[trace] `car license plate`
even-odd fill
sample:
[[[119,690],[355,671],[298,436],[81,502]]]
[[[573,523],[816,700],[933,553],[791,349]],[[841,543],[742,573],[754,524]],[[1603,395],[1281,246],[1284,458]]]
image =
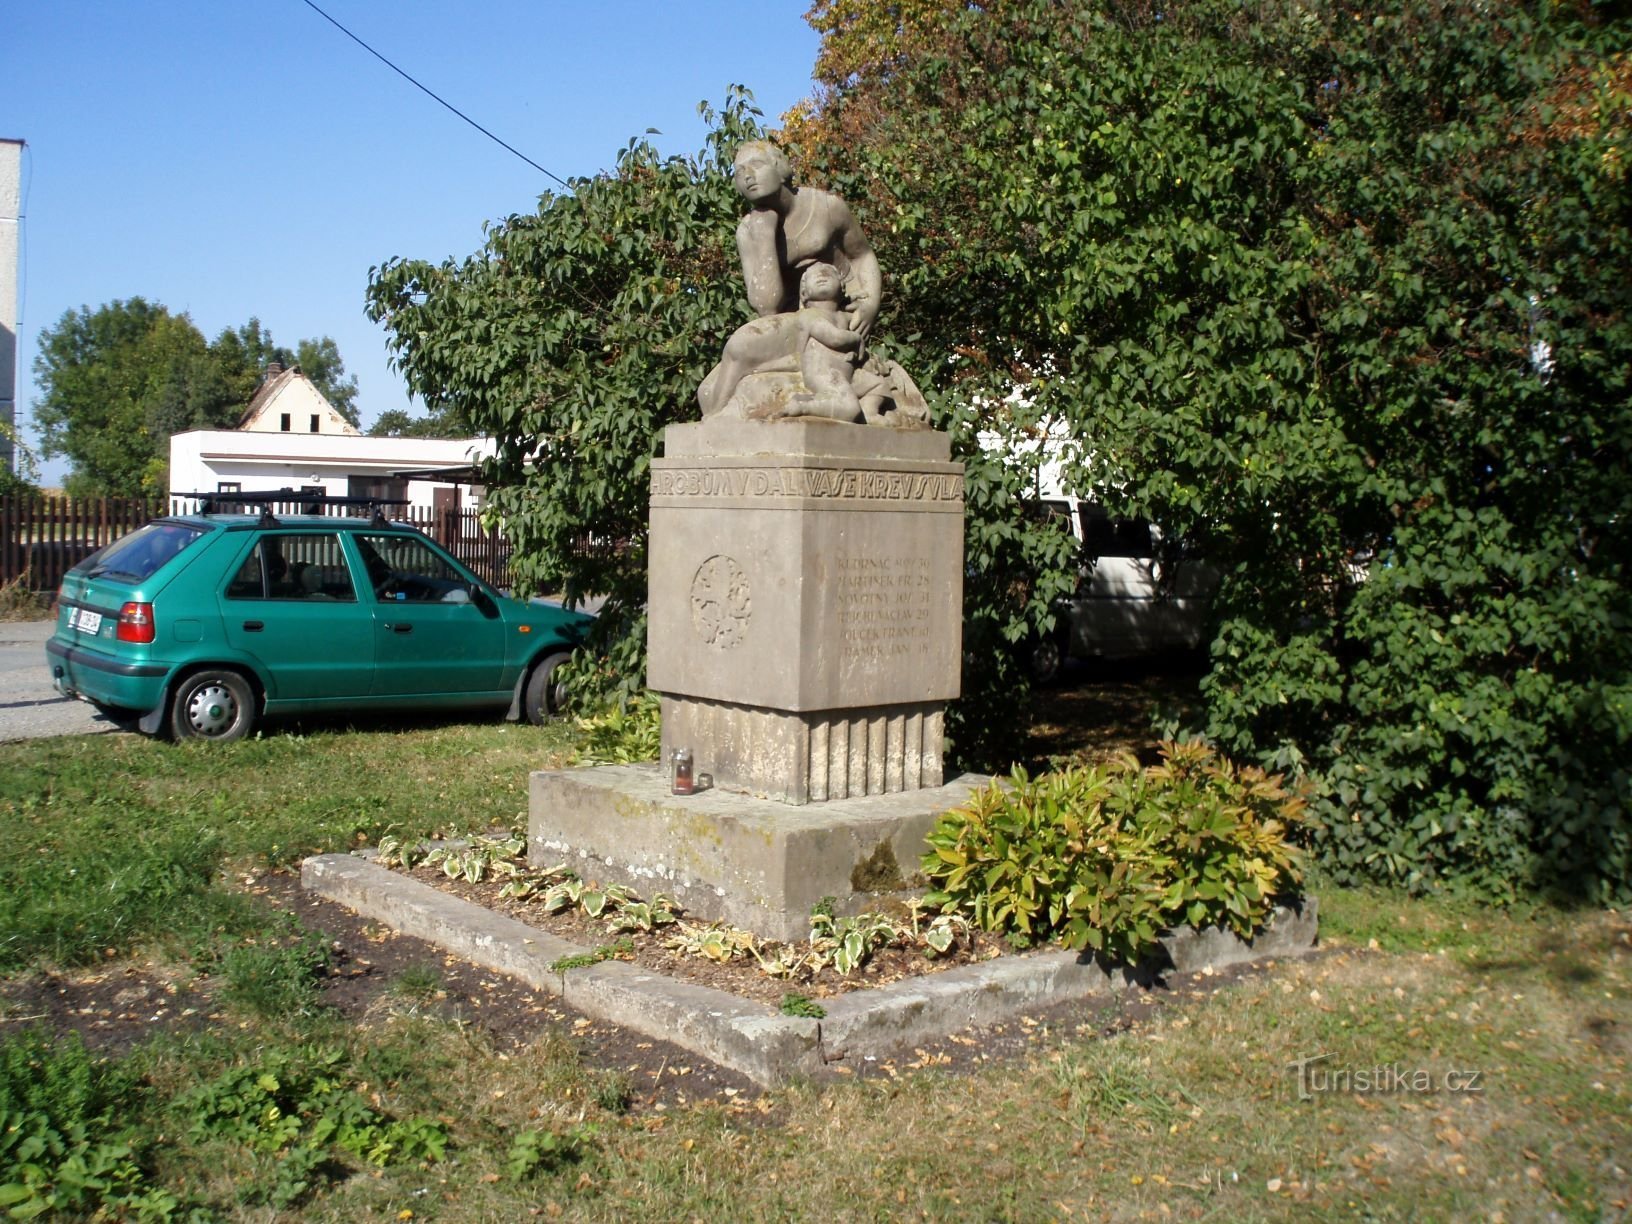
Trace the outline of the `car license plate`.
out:
[[[79,632],[89,634],[95,634],[99,632],[103,620],[102,613],[79,608],[70,610],[69,626]]]

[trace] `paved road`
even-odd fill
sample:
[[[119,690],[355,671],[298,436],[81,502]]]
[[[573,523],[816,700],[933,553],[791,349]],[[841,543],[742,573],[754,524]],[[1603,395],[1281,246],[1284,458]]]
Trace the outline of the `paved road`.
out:
[[[62,698],[53,689],[44,646],[55,625],[50,621],[0,622],[0,742],[50,736],[118,731],[118,726],[98,713],[90,703]]]

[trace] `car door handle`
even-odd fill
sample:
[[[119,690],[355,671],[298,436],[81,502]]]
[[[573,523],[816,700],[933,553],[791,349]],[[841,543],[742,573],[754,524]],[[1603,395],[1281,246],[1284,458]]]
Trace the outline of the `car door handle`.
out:
[[[250,620],[243,622],[243,629],[248,632],[261,632],[264,628],[264,622],[257,620]]]
[[[413,628],[412,623],[387,623],[384,627],[399,634],[405,634],[411,632]]]

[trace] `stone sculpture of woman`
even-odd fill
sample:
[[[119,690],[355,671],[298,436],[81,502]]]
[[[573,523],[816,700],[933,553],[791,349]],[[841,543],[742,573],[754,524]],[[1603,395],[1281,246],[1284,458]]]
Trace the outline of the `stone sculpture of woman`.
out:
[[[879,418],[886,407],[917,424],[928,420],[922,397],[898,365],[867,358],[865,346],[881,306],[882,278],[877,258],[846,203],[829,192],[793,185],[791,164],[781,150],[766,141],[746,141],[734,158],[734,184],[752,207],[737,227],[736,238],[748,301],[758,317],[738,329],[727,343],[721,360],[700,385],[697,397],[704,416],[772,417],[787,414],[791,398],[812,392],[800,380],[800,280],[804,270],[819,262],[833,266],[842,284],[842,318],[856,338],[851,359],[855,365],[856,420]]]

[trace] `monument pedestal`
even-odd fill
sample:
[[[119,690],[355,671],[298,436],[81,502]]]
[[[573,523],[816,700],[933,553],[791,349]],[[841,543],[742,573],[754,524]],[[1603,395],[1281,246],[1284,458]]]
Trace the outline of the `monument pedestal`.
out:
[[[762,422],[713,419],[666,429],[664,457],[652,461],[649,566],[648,686],[662,695],[664,759],[683,746],[716,785],[796,804],[937,787],[943,782],[941,752],[943,703],[958,695],[961,664],[963,474],[945,434],[808,420]]]
[[[668,892],[696,917],[723,920],[780,941],[808,937],[811,907],[830,896],[842,915],[877,906],[875,894],[909,887],[917,877],[926,834],[941,813],[966,801],[978,777],[943,785],[943,703],[958,695],[961,664],[963,473],[944,434],[809,420],[759,422],[716,418],[666,429],[664,456],[651,464],[647,685],[661,695],[663,761],[683,746],[711,785],[690,796],[671,795],[667,768],[642,766],[539,772],[531,779],[529,857],[538,866],[564,861],[585,878],[623,884],[644,895]]]

